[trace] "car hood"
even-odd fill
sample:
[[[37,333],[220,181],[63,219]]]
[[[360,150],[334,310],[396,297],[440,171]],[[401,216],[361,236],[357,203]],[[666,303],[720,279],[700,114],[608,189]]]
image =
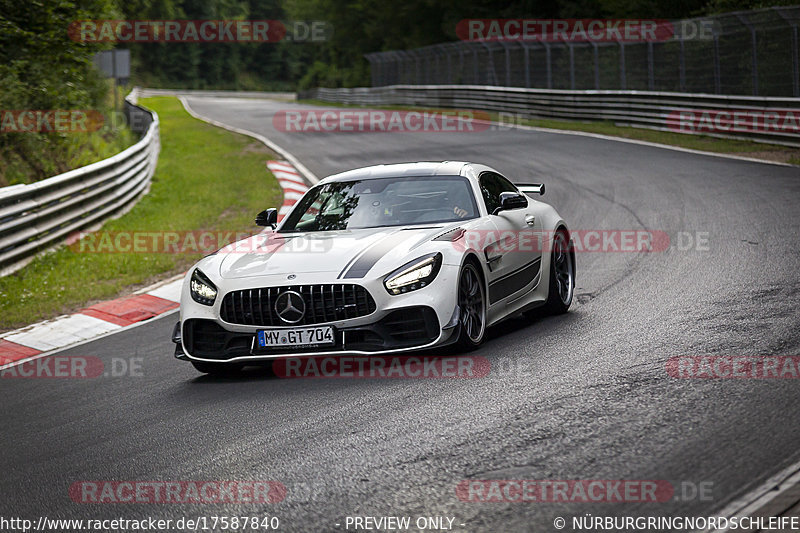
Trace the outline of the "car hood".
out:
[[[454,224],[422,226],[305,233],[285,233],[265,232],[235,243],[217,253],[216,261],[219,265],[219,275],[226,279],[234,279],[277,274],[332,272],[338,273],[350,272],[342,277],[363,277],[378,260],[391,257],[401,261],[418,247],[441,233]]]

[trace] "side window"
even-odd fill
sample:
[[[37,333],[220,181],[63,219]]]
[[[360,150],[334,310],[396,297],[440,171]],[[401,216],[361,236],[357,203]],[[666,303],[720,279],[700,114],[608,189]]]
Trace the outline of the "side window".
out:
[[[490,172],[484,172],[480,177],[480,188],[488,213],[491,214],[496,208],[500,206],[500,194],[503,192],[517,192],[517,188],[508,180],[502,176],[498,174]]]
[[[320,209],[324,203],[323,198],[324,193],[311,204],[298,222],[301,223],[310,221],[315,219],[318,214],[320,213]]]

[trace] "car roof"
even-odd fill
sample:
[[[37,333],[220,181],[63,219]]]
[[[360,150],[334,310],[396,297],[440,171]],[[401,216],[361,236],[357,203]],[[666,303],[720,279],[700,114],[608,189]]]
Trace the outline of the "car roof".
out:
[[[373,179],[390,177],[415,176],[459,176],[463,174],[464,167],[472,164],[461,161],[443,161],[441,162],[420,162],[377,165],[355,169],[326,177],[320,183]]]

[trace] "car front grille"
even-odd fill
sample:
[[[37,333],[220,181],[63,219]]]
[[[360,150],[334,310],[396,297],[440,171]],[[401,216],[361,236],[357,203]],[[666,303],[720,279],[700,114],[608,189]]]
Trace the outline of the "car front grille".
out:
[[[221,317],[223,321],[234,324],[271,327],[300,326],[331,322],[361,317],[373,313],[376,309],[375,301],[365,288],[354,284],[316,284],[293,286],[256,288],[233,291],[226,294],[221,305]],[[295,322],[284,321],[277,313],[275,305],[278,297],[289,290],[302,295],[305,311],[301,319]]]

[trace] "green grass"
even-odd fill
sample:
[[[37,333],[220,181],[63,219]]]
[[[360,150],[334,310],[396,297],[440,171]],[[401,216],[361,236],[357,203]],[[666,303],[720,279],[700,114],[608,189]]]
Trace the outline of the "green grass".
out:
[[[110,157],[120,152],[138,142],[139,136],[126,128],[110,128],[103,133],[71,134],[67,150],[69,168],[78,168]]]
[[[616,125],[609,121],[588,122],[546,119],[520,119],[517,123],[521,125],[552,129],[575,131],[601,134],[674,146],[703,151],[748,156],[800,165],[800,149],[776,145],[729,139],[724,139],[703,135],[692,135]],[[364,107],[362,106],[334,103],[315,99],[298,100],[299,103],[329,107]],[[428,108],[405,106],[373,106],[379,109],[414,110],[420,111]],[[492,121],[498,121],[499,113],[488,112]]]
[[[100,128],[94,131],[44,134],[30,132],[10,141],[0,136],[0,187],[10,185],[31,183],[111,157],[136,143],[140,138],[126,126],[122,112],[125,94],[122,90],[114,92],[112,83],[108,81],[108,89],[105,100],[96,111],[103,113],[104,122]]]
[[[117,127],[108,124],[96,132],[76,132],[61,134],[51,141],[44,140],[44,135],[34,138],[23,138],[20,147],[13,145],[0,146],[0,187],[14,184],[32,183],[83,166],[111,157],[136,143],[140,137],[125,127]]]
[[[204,123],[189,116],[174,97],[143,99],[143,104],[159,113],[162,148],[150,192],[127,214],[104,225],[101,231],[118,232],[138,232],[218,230],[256,233],[259,228],[253,222],[256,213],[265,208],[279,206],[282,196],[280,187],[264,165],[273,155],[257,141]],[[74,311],[94,302],[129,294],[133,289],[182,272],[203,254],[80,253],[77,245],[43,255],[16,273],[0,279],[0,330],[7,330]]]

